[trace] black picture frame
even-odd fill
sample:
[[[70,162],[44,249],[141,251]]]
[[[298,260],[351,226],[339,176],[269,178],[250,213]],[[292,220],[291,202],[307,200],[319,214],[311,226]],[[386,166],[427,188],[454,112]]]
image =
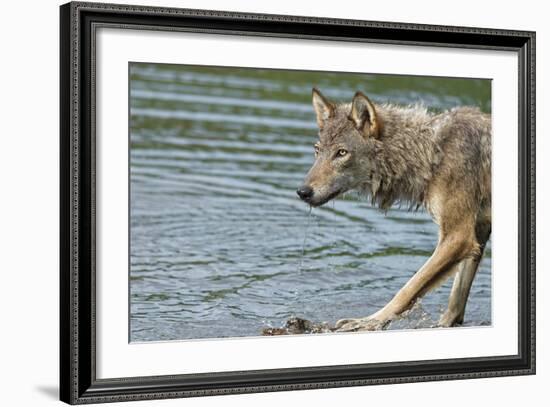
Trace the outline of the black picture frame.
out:
[[[67,403],[76,404],[304,389],[531,374],[535,374],[535,32],[350,20],[198,10],[73,2],[60,6],[60,331],[60,399]],[[139,30],[165,30],[238,35],[365,42],[491,50],[505,50],[517,52],[519,61],[519,165],[518,169],[519,233],[519,295],[519,353],[514,355],[426,361],[380,363],[364,365],[331,366],[231,372],[104,379],[96,379],[95,306],[95,159],[95,56],[94,42],[95,28],[107,26]]]

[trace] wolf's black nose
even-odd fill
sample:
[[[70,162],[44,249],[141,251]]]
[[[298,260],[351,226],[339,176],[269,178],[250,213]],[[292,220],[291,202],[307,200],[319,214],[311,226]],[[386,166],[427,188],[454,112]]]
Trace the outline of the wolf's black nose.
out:
[[[312,188],[308,186],[302,186],[296,191],[299,197],[303,200],[307,200],[312,197],[314,192]]]

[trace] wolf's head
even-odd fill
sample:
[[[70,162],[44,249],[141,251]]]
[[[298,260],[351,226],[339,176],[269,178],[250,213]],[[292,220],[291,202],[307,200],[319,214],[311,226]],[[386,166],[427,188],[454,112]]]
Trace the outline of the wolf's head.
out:
[[[378,138],[381,130],[381,124],[377,116],[376,109],[369,99],[361,92],[356,93],[351,104],[334,104],[322,95],[318,89],[313,88],[313,105],[316,113],[319,130],[319,140],[315,145],[315,162],[306,177],[303,184],[297,191],[299,197],[312,206],[320,206],[339,195],[364,183],[370,167],[369,153],[372,149],[374,140]]]

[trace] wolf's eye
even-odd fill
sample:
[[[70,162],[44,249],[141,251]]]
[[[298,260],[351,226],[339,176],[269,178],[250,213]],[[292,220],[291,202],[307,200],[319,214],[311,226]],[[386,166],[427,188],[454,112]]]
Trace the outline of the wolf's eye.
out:
[[[348,154],[348,151],[344,149],[339,149],[337,155],[340,156],[344,156]]]
[[[314,153],[316,157],[319,153],[319,146],[314,146]]]

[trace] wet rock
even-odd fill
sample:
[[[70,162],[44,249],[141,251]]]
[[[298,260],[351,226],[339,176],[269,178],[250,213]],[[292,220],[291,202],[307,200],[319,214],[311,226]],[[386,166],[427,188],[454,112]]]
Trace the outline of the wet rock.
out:
[[[262,335],[267,336],[283,335],[287,335],[288,333],[288,331],[284,328],[276,328],[270,327],[268,328],[264,328],[262,331]]]
[[[262,330],[262,335],[268,336],[281,335],[304,334],[326,333],[335,331],[334,327],[325,322],[319,323],[314,323],[308,320],[297,317],[292,317],[286,321],[285,325],[278,328],[272,327],[266,328]]]

